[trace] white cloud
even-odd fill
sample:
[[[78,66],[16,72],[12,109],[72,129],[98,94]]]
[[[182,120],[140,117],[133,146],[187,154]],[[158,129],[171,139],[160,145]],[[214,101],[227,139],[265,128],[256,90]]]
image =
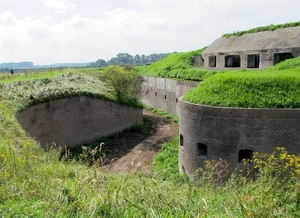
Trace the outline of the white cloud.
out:
[[[100,58],[108,60],[120,52],[127,52],[131,54],[145,54],[166,52],[195,50],[210,44],[224,33],[252,28],[263,25],[283,23],[300,20],[299,8],[300,2],[292,1],[222,1],[208,0],[204,1],[194,0],[155,0],[151,1],[137,0],[110,1],[104,0],[90,1],[43,0],[44,4],[35,4],[37,1],[27,1],[34,10],[18,12],[18,8],[7,5],[6,11],[11,11],[0,14],[0,52],[0,62],[30,60],[37,64],[45,64],[59,62],[83,62],[94,61]],[[59,14],[47,13],[49,8]]]
[[[14,25],[16,20],[16,17],[10,12],[5,12],[2,14],[0,14],[0,25]]]
[[[52,9],[58,14],[63,14],[69,11],[72,11],[76,9],[77,7],[77,5],[76,4],[71,2],[67,0],[43,0],[46,6]]]

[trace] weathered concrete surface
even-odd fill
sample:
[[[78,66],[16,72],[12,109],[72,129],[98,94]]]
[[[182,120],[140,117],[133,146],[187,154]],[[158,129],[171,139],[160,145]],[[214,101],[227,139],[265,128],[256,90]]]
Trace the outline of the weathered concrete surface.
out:
[[[272,153],[278,147],[285,147],[289,153],[300,154],[300,109],[252,109],[236,108],[216,107],[194,104],[186,102],[181,99],[179,101],[180,112],[179,117],[179,131],[181,140],[181,144],[179,150],[179,165],[180,169],[184,168],[187,174],[191,176],[199,167],[203,167],[205,159],[213,159],[217,160],[220,158],[226,160],[230,165],[230,169],[232,170],[240,165],[239,160],[239,150],[249,149],[254,152],[267,153]],[[207,145],[207,155],[199,155],[198,144]]]
[[[189,90],[198,86],[198,82],[178,81],[170,79],[160,78],[148,77],[144,77],[145,81],[142,86],[142,102],[147,105],[160,109],[173,114],[179,115],[178,99],[182,96]]]
[[[240,68],[247,68],[247,61],[248,55],[256,54],[260,55],[259,60],[259,64],[258,68],[263,69],[268,67],[274,65],[274,53],[291,53],[295,57],[300,56],[300,27],[293,27],[289,28],[278,29],[273,31],[268,31],[253,33],[245,34],[241,36],[232,36],[228,38],[218,38],[202,52],[202,56],[204,60],[204,67],[208,69],[224,69],[225,65],[225,56],[230,55],[239,55],[240,59]],[[216,56],[216,67],[209,67],[209,56]]]
[[[18,115],[18,119],[23,128],[33,137],[38,141],[43,148],[46,148],[54,142],[58,146],[74,146],[93,141],[102,137],[117,133],[127,128],[129,128],[143,121],[142,109],[121,105],[111,102],[82,96],[80,97],[76,97],[57,100],[33,106],[22,112]]]

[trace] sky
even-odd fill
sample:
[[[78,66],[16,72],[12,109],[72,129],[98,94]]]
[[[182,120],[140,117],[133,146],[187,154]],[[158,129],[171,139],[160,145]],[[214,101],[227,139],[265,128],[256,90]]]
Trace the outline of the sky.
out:
[[[272,24],[279,24],[300,21],[300,0],[175,0],[0,0],[0,63],[28,61],[32,61],[36,65],[59,63],[72,63],[93,62],[99,59],[109,60],[118,53],[141,54],[180,52],[196,50],[208,45],[225,33],[234,32]]]

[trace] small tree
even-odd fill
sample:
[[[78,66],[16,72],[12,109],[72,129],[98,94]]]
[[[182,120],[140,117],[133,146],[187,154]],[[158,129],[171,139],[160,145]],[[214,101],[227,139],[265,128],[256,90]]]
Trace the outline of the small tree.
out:
[[[141,76],[140,75],[138,70],[130,66],[111,65],[106,68],[105,68],[103,72],[102,77],[105,82],[113,87],[116,92],[116,95],[119,101],[124,102],[129,102],[135,101],[136,103],[141,94],[141,86],[143,82],[143,77]]]
[[[14,75],[14,71],[11,67],[10,72],[11,73],[9,74]]]

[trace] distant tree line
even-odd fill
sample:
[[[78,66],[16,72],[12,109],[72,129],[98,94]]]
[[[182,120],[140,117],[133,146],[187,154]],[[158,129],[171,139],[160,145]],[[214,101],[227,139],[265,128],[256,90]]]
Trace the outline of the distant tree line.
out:
[[[161,59],[170,54],[171,53],[155,53],[148,55],[143,55],[145,54],[140,55],[138,54],[134,55],[134,56],[127,53],[118,53],[116,56],[107,61],[103,60],[104,59],[99,59],[96,61],[89,64],[90,67],[104,67],[110,65],[143,65],[157,61]]]
[[[10,72],[12,75],[14,70],[12,69],[23,69],[30,68],[34,67],[34,63],[32,62],[26,61],[22,61],[24,62],[14,62],[4,63],[0,63],[0,72],[2,73],[6,72]]]
[[[4,63],[0,64],[0,68],[9,68],[7,69],[14,68],[30,68],[34,66],[34,63],[32,62],[26,61],[22,61],[24,62],[14,62]]]

